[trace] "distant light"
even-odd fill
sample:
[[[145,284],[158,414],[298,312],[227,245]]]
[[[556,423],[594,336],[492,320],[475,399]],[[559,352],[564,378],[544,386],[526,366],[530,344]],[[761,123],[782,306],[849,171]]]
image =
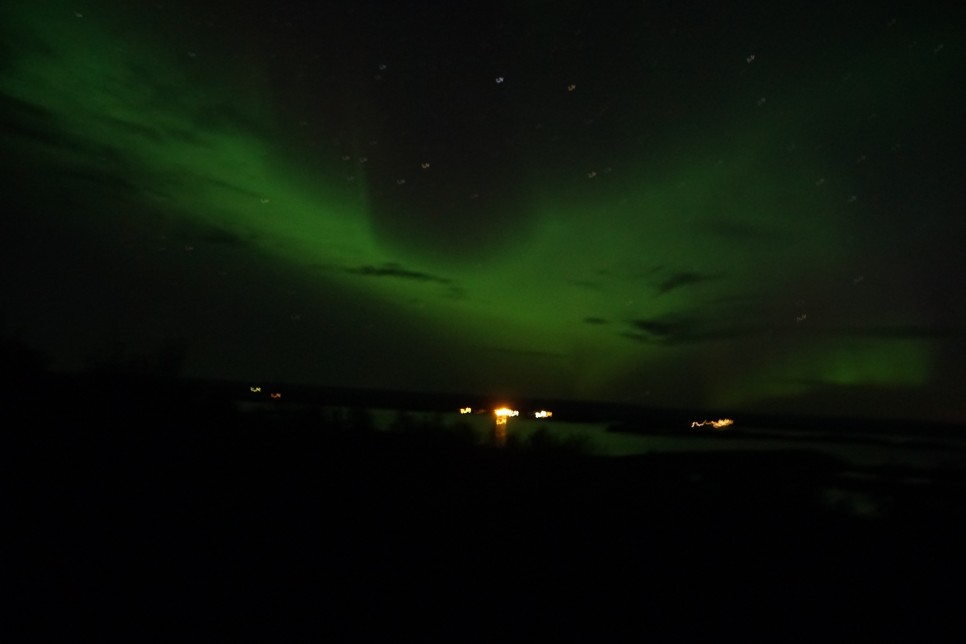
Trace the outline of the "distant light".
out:
[[[506,425],[509,417],[519,416],[519,412],[517,410],[513,410],[503,407],[505,408],[499,408],[493,411],[496,417],[496,424],[499,426]]]
[[[260,386],[251,386],[249,390],[253,393],[258,393],[262,390]]]
[[[472,408],[470,407],[463,407],[465,408],[460,408],[460,413],[463,414],[468,414],[472,413]]]
[[[723,429],[734,424],[733,419],[719,419],[717,420],[707,420],[699,422],[697,421],[692,422],[691,427],[701,427],[709,424],[714,429]]]
[[[272,399],[280,399],[282,395],[282,394],[278,392],[274,392],[270,394],[270,395]]]
[[[552,412],[550,411],[541,410],[534,413],[534,417],[539,419],[542,418],[548,418],[552,417]]]

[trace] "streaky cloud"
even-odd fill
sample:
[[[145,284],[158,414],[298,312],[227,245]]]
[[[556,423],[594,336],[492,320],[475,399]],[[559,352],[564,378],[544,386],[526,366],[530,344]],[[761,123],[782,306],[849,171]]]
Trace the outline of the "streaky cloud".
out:
[[[366,265],[346,269],[346,273],[368,277],[380,277],[397,278],[409,280],[442,284],[451,284],[452,280],[431,274],[407,269],[395,263],[388,263],[380,266]]]
[[[678,272],[672,274],[661,282],[658,287],[659,294],[664,294],[679,288],[700,284],[717,279],[717,276],[688,271]]]

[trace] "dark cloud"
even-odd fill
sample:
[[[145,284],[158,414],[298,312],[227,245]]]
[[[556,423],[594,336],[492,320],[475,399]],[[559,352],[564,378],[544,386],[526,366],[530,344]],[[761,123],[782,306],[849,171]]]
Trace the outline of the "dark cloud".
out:
[[[688,271],[672,273],[660,283],[658,287],[660,294],[664,294],[678,288],[699,284],[719,278],[717,276]]]
[[[637,329],[644,332],[648,335],[657,339],[665,339],[693,334],[689,324],[680,321],[658,320],[635,320],[630,323]]]
[[[42,106],[0,92],[0,130],[6,135],[19,138],[23,141],[70,152],[80,153],[95,159],[116,159],[118,155],[116,150],[87,138],[65,131],[56,121],[53,112]]]
[[[227,247],[238,247],[244,245],[253,239],[253,236],[246,237],[233,231],[216,226],[210,226],[202,224],[196,225],[189,222],[184,222],[175,226],[170,233],[171,237],[187,244],[205,243]]]
[[[643,342],[655,344],[674,345],[733,339],[755,334],[758,330],[750,328],[730,327],[718,327],[710,325],[703,319],[669,318],[665,319],[643,319],[633,320],[629,322],[635,331],[621,333],[622,336]]]
[[[158,127],[127,119],[123,119],[101,114],[98,118],[108,126],[125,134],[136,136],[149,142],[159,144],[171,140],[186,144],[203,145],[203,139],[199,134],[186,128]]]
[[[723,323],[707,318],[677,316],[657,319],[638,319],[627,322],[633,329],[620,334],[624,337],[651,344],[676,345],[735,339],[761,334],[766,328]],[[854,327],[807,327],[800,325],[788,325],[783,327],[768,326],[768,334],[773,337],[780,335],[794,335],[801,338],[803,333],[812,336],[870,338],[902,340],[911,339],[945,339],[964,335],[964,332],[946,328],[935,328],[912,325]]]
[[[410,280],[443,284],[450,284],[452,280],[431,274],[406,269],[399,265],[394,263],[388,263],[381,266],[364,265],[359,267],[346,269],[347,273],[369,277],[381,277],[400,278]]]
[[[218,179],[208,177],[206,179],[209,184],[220,187],[245,196],[255,198],[263,198],[262,194],[256,192],[233,183]]]

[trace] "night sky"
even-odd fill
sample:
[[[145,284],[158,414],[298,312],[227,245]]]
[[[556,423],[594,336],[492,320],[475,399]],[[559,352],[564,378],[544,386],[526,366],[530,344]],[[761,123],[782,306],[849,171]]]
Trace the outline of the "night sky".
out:
[[[611,401],[663,406],[966,421],[966,99],[966,27],[952,2],[877,2],[378,2],[40,0],[3,3],[0,13],[0,113],[5,211],[0,232],[3,333],[49,354],[53,369],[68,370],[181,347],[187,377]]]

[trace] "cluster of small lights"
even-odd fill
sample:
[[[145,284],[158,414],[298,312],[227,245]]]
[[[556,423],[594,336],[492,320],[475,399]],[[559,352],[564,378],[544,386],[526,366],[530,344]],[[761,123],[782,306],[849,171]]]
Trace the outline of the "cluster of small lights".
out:
[[[690,424],[692,428],[710,425],[714,429],[723,429],[734,424],[733,419],[719,419],[715,420],[695,421]]]
[[[260,393],[263,391],[261,386],[254,385],[249,387],[250,393]],[[281,392],[272,392],[269,394],[272,399],[277,400],[281,399],[282,395]]]
[[[496,419],[496,424],[499,432],[501,427],[505,430],[509,417],[518,416],[520,412],[507,408],[501,408],[494,410],[494,412]],[[498,441],[501,445],[505,439],[505,435],[502,439],[498,434]]]
[[[520,411],[504,407],[493,410],[495,416],[504,418],[520,416]],[[547,410],[539,410],[541,411],[531,412],[533,417],[539,419],[552,417],[553,413]],[[458,410],[460,414],[470,414],[475,412],[471,407],[462,407]],[[487,410],[477,410],[476,413],[483,413]]]

